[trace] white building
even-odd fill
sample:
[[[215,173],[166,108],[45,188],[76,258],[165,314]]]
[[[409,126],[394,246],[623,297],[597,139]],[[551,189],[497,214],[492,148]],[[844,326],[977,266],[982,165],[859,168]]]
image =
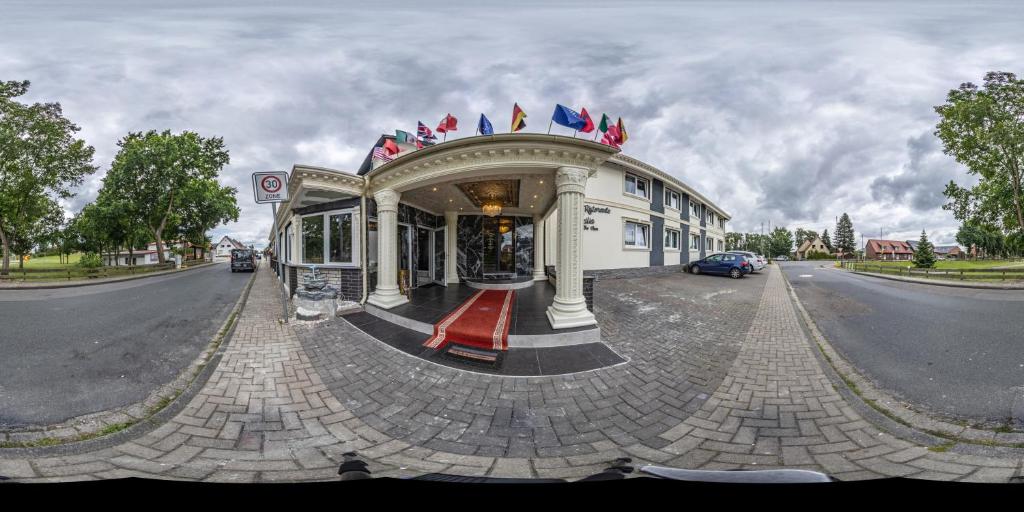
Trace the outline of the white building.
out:
[[[725,235],[729,214],[676,177],[605,145],[578,138],[545,134],[519,133],[463,138],[417,150],[408,146],[391,162],[368,157],[361,168],[352,172],[295,164],[288,183],[289,199],[279,207],[272,247],[281,277],[292,291],[310,264],[322,269],[347,297],[386,311],[409,301],[399,286],[479,286],[483,281],[553,287],[545,314],[553,329],[595,325],[590,293],[593,278],[681,271],[684,264],[725,249]]]
[[[214,251],[216,257],[220,258],[225,257],[230,257],[232,249],[245,249],[248,247],[236,240],[230,237],[225,235],[216,246]]]

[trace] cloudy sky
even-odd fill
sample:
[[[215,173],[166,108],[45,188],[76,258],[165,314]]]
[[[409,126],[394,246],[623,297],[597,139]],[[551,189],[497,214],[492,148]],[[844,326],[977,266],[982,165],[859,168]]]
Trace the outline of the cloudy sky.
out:
[[[213,230],[214,239],[225,233],[259,246],[265,242],[271,221],[270,206],[252,203],[250,172],[289,169],[297,162],[354,171],[381,133],[415,129],[417,119],[433,126],[449,111],[461,120],[458,136],[469,136],[481,111],[500,129],[508,125],[514,101],[528,113],[528,130],[544,131],[555,102],[624,118],[632,136],[623,151],[685,180],[734,216],[729,231],[758,231],[765,224],[833,231],[836,216],[849,212],[859,236],[916,239],[924,228],[940,243],[952,242],[957,223],[942,207],[945,182],[973,183],[932,135],[937,118],[932,107],[942,103],[948,90],[996,69],[1024,74],[1024,12],[1015,1],[995,2],[757,2],[445,1],[331,2],[181,1],[168,2],[0,0],[0,80],[31,80],[30,101],[58,101],[96,151],[98,171],[66,206],[71,213],[93,199],[121,136],[139,130],[187,130],[224,138],[232,158],[220,181],[239,188],[240,221]]]

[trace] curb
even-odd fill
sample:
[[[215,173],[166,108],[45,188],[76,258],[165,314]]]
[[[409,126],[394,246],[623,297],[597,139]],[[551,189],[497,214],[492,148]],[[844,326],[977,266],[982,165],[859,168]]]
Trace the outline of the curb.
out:
[[[4,286],[0,285],[0,291],[11,290],[25,290],[54,289],[80,287],[116,283],[185,272],[195,269],[208,267],[220,263],[216,261],[167,271],[154,272],[125,277],[110,278],[80,282],[70,281],[65,284],[50,284],[23,286]]]
[[[861,374],[838,352],[821,332],[800,301],[784,272],[783,277],[795,308],[799,311],[801,319],[811,338],[818,346],[818,352],[825,360],[827,373],[834,373],[841,380],[844,397],[857,404],[858,408],[870,411],[875,420],[881,420],[897,431],[903,431],[907,437],[930,440],[931,444],[956,443],[957,448],[974,451],[994,449],[998,456],[1006,456],[1008,450],[1018,457],[1023,453],[1024,433],[1003,433],[960,425],[937,419],[915,410],[905,403],[880,390],[874,383]]]
[[[1024,290],[1024,286],[1000,285],[985,285],[978,283],[966,283],[962,284],[955,282],[945,282],[938,280],[913,279],[896,276],[858,271],[845,271],[850,273],[883,279],[911,283],[949,287],[979,289],[996,290]],[[844,269],[835,269],[839,271]]]
[[[60,430],[65,435],[42,435],[39,439],[50,437],[59,440],[58,444],[33,447],[0,447],[0,461],[7,457],[36,457],[74,454],[106,448],[137,438],[160,426],[182,410],[191,399],[200,391],[219,364],[224,351],[236,328],[252,287],[260,271],[259,266],[245,286],[234,306],[201,353],[170,382],[157,388],[143,401],[70,419],[57,425],[38,426],[31,430],[0,431],[0,435],[11,441],[10,435],[23,435],[55,433]],[[134,421],[130,426],[108,435],[98,435],[76,442],[75,438],[100,432],[105,427],[126,421]],[[92,426],[92,430],[80,431],[75,427]],[[159,409],[149,412],[161,403],[166,401]]]

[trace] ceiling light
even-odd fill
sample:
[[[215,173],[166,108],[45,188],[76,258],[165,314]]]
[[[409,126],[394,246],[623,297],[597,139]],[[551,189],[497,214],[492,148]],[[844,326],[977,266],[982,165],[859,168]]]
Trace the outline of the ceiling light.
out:
[[[490,217],[494,217],[501,214],[502,210],[502,203],[499,201],[490,201],[482,204],[481,209],[482,213]]]
[[[433,187],[432,190],[433,191],[437,192],[435,191],[437,191],[437,187]]]

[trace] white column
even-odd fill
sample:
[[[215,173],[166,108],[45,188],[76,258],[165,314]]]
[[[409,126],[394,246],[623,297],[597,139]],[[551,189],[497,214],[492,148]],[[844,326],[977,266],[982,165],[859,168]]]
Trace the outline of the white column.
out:
[[[544,281],[548,279],[545,274],[544,253],[544,243],[545,239],[543,215],[534,214],[533,217],[533,252],[534,264],[533,281]]]
[[[460,281],[457,272],[457,235],[458,211],[444,211],[446,223],[446,244],[445,255],[446,277],[447,283],[452,284],[458,284]]]
[[[583,224],[583,207],[585,187],[589,173],[587,169],[571,167],[559,167],[555,175],[555,182],[557,190],[557,224],[558,228],[556,272],[556,294],[546,313],[553,329],[577,327],[597,324],[594,315],[587,309],[583,289],[582,248]]]
[[[371,304],[386,309],[408,302],[407,298],[400,293],[397,278],[397,213],[400,194],[390,189],[385,189],[373,194],[377,205],[378,223],[378,278],[376,288],[367,300]]]

